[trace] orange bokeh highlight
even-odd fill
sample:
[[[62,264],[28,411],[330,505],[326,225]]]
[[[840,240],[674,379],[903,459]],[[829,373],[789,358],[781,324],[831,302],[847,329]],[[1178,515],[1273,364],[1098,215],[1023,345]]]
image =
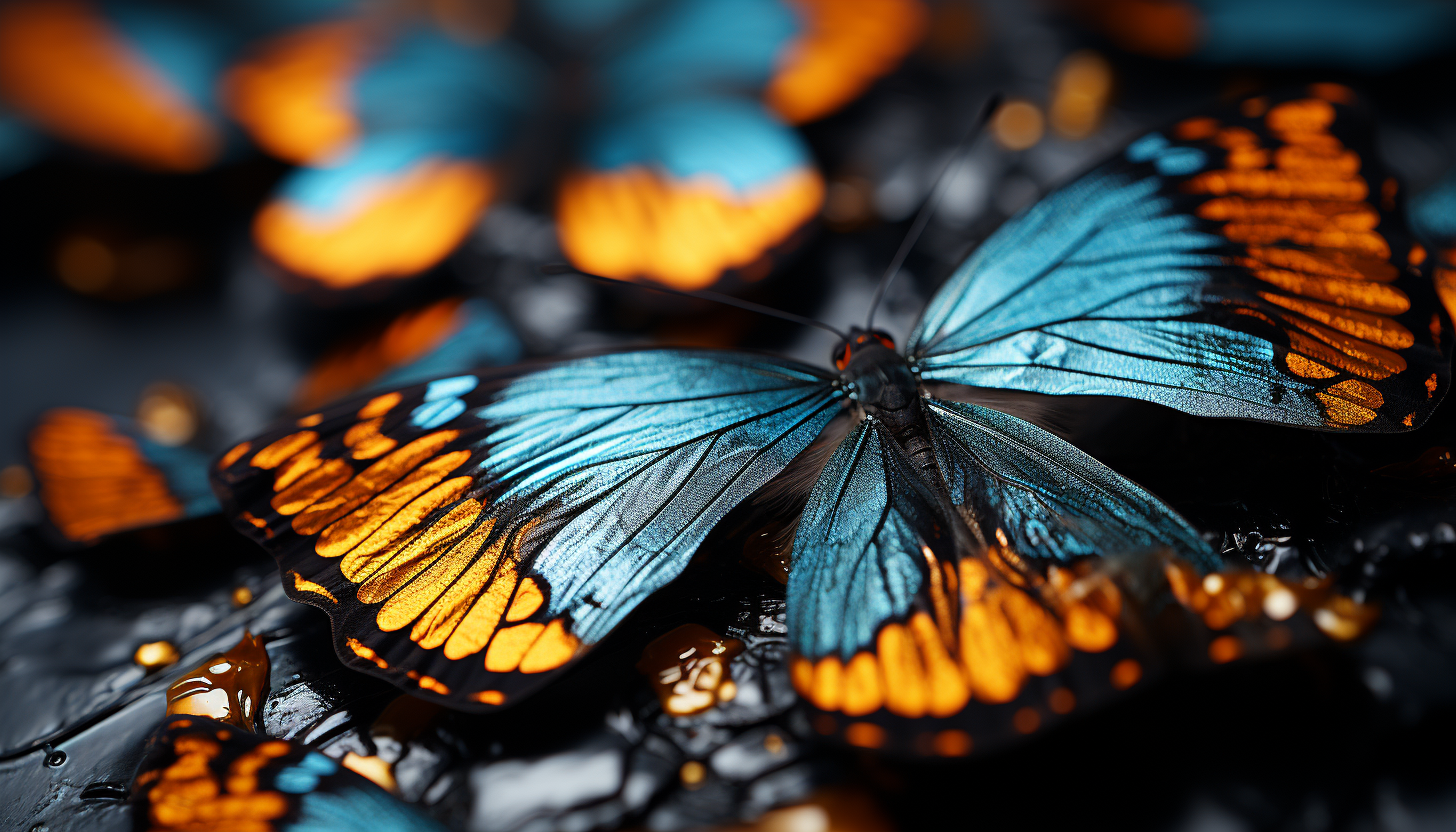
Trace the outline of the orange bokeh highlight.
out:
[[[368,384],[392,369],[406,365],[432,351],[458,330],[463,320],[459,312],[461,299],[451,298],[401,314],[379,335],[364,342],[347,344],[324,355],[301,381],[295,393],[294,408],[301,411],[312,409]]]
[[[791,0],[805,24],[805,33],[786,48],[778,71],[765,92],[768,105],[791,123],[803,123],[824,117],[856,97],[878,77],[890,71],[919,42],[925,31],[928,15],[923,5],[915,0]]]
[[[815,170],[796,169],[745,195],[735,194],[727,185],[708,177],[673,181],[637,165],[605,173],[575,173],[564,178],[558,198],[557,213],[561,246],[574,265],[586,271],[621,279],[644,277],[683,289],[701,289],[713,283],[724,270],[748,266],[814,216],[822,203],[825,183]]]
[[[260,49],[253,58],[231,70],[223,81],[223,98],[230,115],[237,120],[260,146],[275,156],[300,165],[315,162],[342,151],[355,140],[360,130],[351,108],[350,76],[356,71],[366,44],[364,26],[353,22],[336,22],[315,26],[277,38]]]
[[[494,181],[489,171],[479,163],[437,157],[425,160],[396,178],[377,181],[348,202],[354,209],[336,216],[317,214],[283,200],[275,200],[263,208],[254,219],[253,234],[260,249],[287,269],[336,289],[351,288],[376,279],[409,276],[435,265],[461,242],[493,195]]]
[[[217,128],[170,82],[116,34],[92,5],[74,0],[35,0],[0,6],[0,95],[16,110],[66,140],[147,166],[168,171],[196,171],[211,163],[221,148]]]

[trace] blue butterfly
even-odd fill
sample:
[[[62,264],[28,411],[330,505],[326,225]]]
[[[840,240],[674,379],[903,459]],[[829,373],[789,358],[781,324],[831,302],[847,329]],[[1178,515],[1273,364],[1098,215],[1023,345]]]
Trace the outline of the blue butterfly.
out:
[[[135,419],[78,408],[56,408],[43,414],[28,438],[28,450],[39,487],[39,495],[51,525],[68,541],[85,544],[118,532],[217,513],[220,507],[208,483],[209,455],[188,446],[157,442]],[[380,386],[400,384],[480,366],[508,364],[519,359],[522,347],[504,316],[485,300],[451,298],[402,314],[375,338],[337,350],[321,359],[300,384],[296,397],[297,410],[307,410],[349,393]]]
[[[792,467],[816,476],[793,535],[788,597],[793,682],[828,728],[855,744],[965,754],[977,732],[1017,714],[1018,730],[1071,709],[1079,674],[1123,689],[1140,677],[1119,586],[1090,565],[1100,558],[1167,548],[1194,577],[1221,564],[1199,533],[1156,497],[1061,439],[1019,418],[970,402],[974,388],[1139,398],[1199,416],[1250,419],[1329,431],[1406,431],[1422,425],[1450,386],[1451,324],[1412,252],[1393,184],[1374,165],[1353,107],[1304,94],[1244,102],[1240,111],[1190,119],[1136,140],[1119,155],[1010,220],[959,268],[929,304],[900,353],[886,332],[855,328],[834,351],[832,370],[769,356],[711,350],[643,349],[439,379],[326,409],[315,426],[284,425],[231,449],[214,465],[213,484],[235,524],[276,556],[291,596],[328,612],[343,661],[461,709],[488,710],[523,699],[606,637],[645,598],[673,581],[724,515]],[[350,443],[363,424],[378,441]]]
[[[201,716],[172,716],[154,733],[132,786],[133,796],[150,829],[230,832],[241,829],[280,832],[353,832],[364,828],[384,832],[439,832],[444,828],[333,759],[294,743],[247,732],[220,721]]]

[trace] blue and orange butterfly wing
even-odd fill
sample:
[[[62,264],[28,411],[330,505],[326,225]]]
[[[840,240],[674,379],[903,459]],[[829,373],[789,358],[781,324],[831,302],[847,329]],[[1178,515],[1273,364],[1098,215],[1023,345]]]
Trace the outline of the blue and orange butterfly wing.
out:
[[[925,399],[940,474],[950,497],[936,497],[892,437],[871,419],[842,442],[816,484],[798,526],[789,583],[789,634],[795,655],[791,671],[795,687],[818,713],[815,728],[839,735],[853,745],[952,757],[1000,744],[1134,684],[1151,664],[1118,585],[1094,565],[1097,556],[1121,560],[1166,547],[1206,569],[1218,561],[1194,530],[1157,499],[1064,441],[1017,418],[973,405]]]
[[[533,372],[509,371],[453,377],[329,408],[238,446],[222,456],[214,469],[214,484],[236,526],[275,554],[290,597],[323,608],[334,620],[336,649],[345,662],[455,707],[487,709],[518,700],[606,636],[638,602],[677,576],[714,523],[802,452],[834,414],[839,395],[829,378],[803,365],[746,355],[670,350],[651,350],[564,361]]]
[[[147,438],[132,420],[79,408],[59,408],[44,413],[28,437],[28,451],[38,484],[39,496],[50,523],[66,540],[87,544],[109,534],[215,513],[219,508],[207,482],[207,456],[191,448],[165,446]]]
[[[245,732],[217,720],[195,716],[169,716],[151,738],[132,785],[132,797],[148,829],[199,832],[345,832],[367,828],[384,832],[439,832],[445,828],[327,756],[296,743]]]
[[[1404,431],[1423,424],[1450,386],[1451,320],[1435,297],[1429,263],[1406,229],[1398,187],[1371,156],[1367,126],[1342,87],[1318,84],[1307,95],[1248,99],[1237,112],[1193,118],[1135,141],[1118,157],[1051,195],[1007,223],[964,264],[931,302],[906,349],[926,380],[1054,394],[1116,395],[1148,400],[1198,415],[1243,418],[1331,430]]]

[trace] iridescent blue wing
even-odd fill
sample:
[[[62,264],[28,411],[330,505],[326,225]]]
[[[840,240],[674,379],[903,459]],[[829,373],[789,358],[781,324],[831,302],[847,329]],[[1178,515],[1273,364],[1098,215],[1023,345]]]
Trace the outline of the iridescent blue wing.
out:
[[[840,395],[830,377],[805,365],[754,356],[699,351],[651,350],[564,361],[536,371],[456,376],[330,408],[233,448],[215,466],[214,484],[236,525],[276,555],[290,596],[323,609],[334,619],[336,649],[346,662],[458,707],[484,709],[517,700],[608,634],[641,600],[676,577],[709,530],[735,505],[769,480],[813,440],[837,409]]]
[[[170,447],[151,440],[132,420],[77,408],[60,408],[45,412],[28,437],[28,449],[39,487],[39,495],[51,524],[69,541],[87,543],[116,532],[215,513],[219,508],[207,481],[207,456],[188,447]]]
[[[245,829],[284,832],[356,832],[364,828],[381,832],[443,832],[443,827],[329,757],[299,744],[245,732],[217,720],[195,716],[169,716],[151,739],[132,785],[133,798],[149,829],[197,832],[234,832]]]
[[[1255,419],[1315,428],[1397,432],[1421,425],[1444,395],[1450,379],[1451,322],[1434,295],[1428,270],[1405,228],[1395,182],[1380,173],[1351,107],[1335,102],[1351,94],[1334,85],[1314,85],[1311,97],[1245,101],[1241,113],[1185,120],[1169,131],[1150,134],[1131,144],[1123,154],[1046,198],[1003,226],[957,271],[929,305],[906,349],[927,380],[1055,394],[1103,394],[1145,399],[1199,415]]]
[[[1123,608],[1123,593],[1092,556],[1113,557],[1166,548],[1206,568],[1218,562],[1193,529],[1157,499],[1067,443],[1019,419],[977,406],[925,399],[938,467],[951,499],[936,498],[908,457],[876,423],[866,421],[841,444],[812,491],[795,539],[789,586],[789,634],[796,656],[791,670],[796,689],[823,713],[818,721],[853,744],[954,756],[1001,742],[1135,683],[1146,663]]]

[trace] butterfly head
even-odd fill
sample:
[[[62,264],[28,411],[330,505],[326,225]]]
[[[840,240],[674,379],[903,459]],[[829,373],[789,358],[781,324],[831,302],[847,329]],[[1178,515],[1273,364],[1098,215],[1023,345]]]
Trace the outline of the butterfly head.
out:
[[[842,371],[849,371],[857,356],[867,351],[874,352],[880,348],[893,351],[895,347],[895,343],[889,334],[881,330],[867,330],[857,327],[852,327],[848,339],[841,341],[833,350],[831,358],[836,368]]]

